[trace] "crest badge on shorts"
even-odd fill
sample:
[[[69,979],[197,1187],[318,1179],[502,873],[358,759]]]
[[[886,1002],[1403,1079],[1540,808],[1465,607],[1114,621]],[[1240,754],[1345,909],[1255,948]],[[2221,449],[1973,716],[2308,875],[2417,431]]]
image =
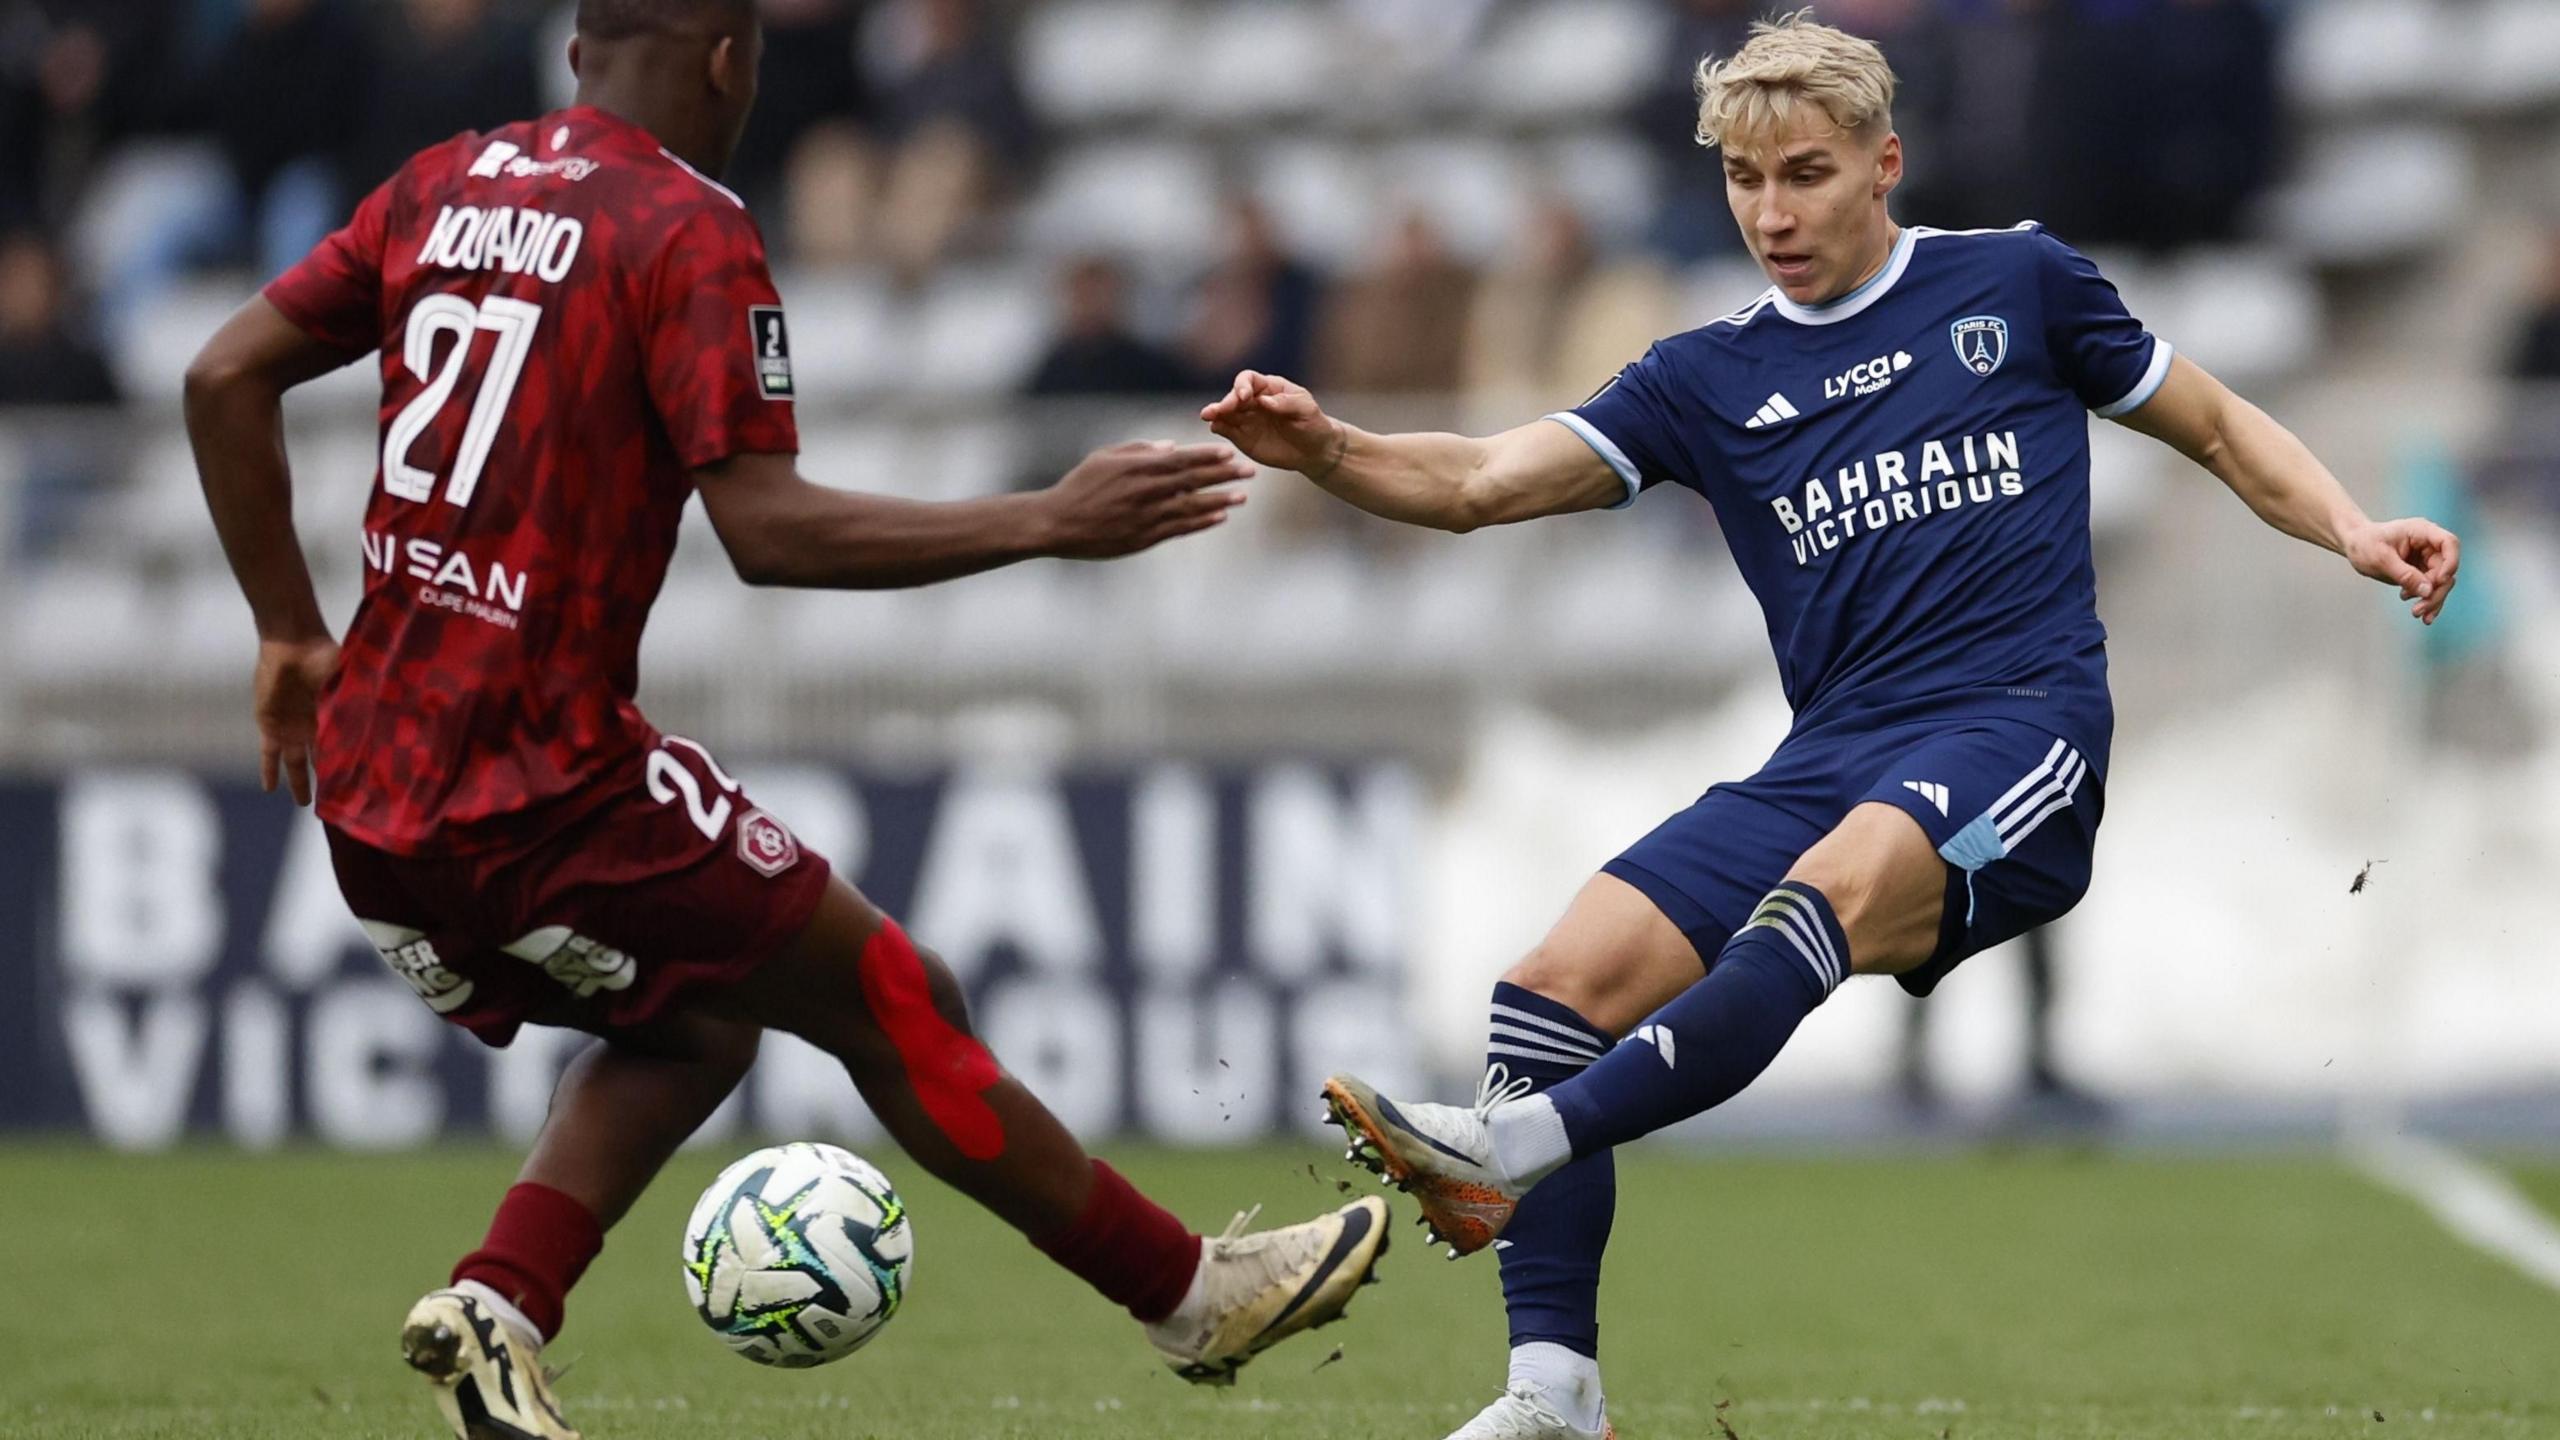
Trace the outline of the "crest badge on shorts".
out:
[[[781,822],[760,809],[751,809],[736,823],[737,853],[745,864],[767,878],[776,877],[799,862],[800,852],[795,837]]]
[[[1951,341],[1962,363],[1978,377],[1986,377],[1998,370],[2005,361],[2009,343],[2009,328],[2004,318],[1987,315],[1979,315],[1956,320],[1951,326]]]

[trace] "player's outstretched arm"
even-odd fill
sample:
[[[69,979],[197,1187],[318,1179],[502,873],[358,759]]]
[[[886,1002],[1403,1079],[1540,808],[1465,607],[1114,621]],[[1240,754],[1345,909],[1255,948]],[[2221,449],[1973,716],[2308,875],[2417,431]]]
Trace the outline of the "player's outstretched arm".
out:
[[[1372,434],[1325,414],[1309,391],[1285,378],[1245,371],[1228,393],[1199,412],[1214,432],[1263,465],[1300,472],[1337,497],[1383,518],[1460,533],[1484,526],[1604,507],[1625,497],[1625,484],[1589,445],[1561,425],[1542,421],[1483,439],[1443,433]]]
[[[261,736],[261,781],[270,792],[282,777],[298,805],[311,803],[310,759],[320,689],[337,664],[337,648],[321,614],[292,518],[290,478],[283,439],[281,404],[285,390],[348,363],[348,353],[317,341],[259,296],[235,313],[190,363],[184,382],[185,419],[204,494],[227,558],[252,610],[260,642],[255,679],[255,713]]]
[[[1246,498],[1228,483],[1249,477],[1253,470],[1224,445],[1179,446],[1134,441],[1093,453],[1052,486],[1039,491],[955,502],[925,502],[835,489],[803,480],[789,455],[745,454],[703,468],[695,474],[707,512],[740,576],[751,584],[833,589],[887,589],[927,585],[1035,557],[1111,559],[1217,526]]]
[[[2222,480],[2266,523],[2285,533],[2341,554],[2362,575],[2397,587],[2415,617],[2430,625],[2441,612],[2457,581],[2460,547],[2457,536],[2423,517],[2373,521],[2296,435],[2181,355],[2152,399],[2121,418],[2121,423],[2168,443]]]

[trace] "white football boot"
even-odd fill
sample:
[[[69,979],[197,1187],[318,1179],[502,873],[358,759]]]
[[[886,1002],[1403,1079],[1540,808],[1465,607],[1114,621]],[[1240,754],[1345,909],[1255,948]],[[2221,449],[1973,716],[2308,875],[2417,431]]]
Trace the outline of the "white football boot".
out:
[[[1357,1289],[1376,1280],[1375,1265],[1388,1248],[1389,1208],[1383,1199],[1371,1196],[1303,1224],[1249,1233],[1245,1230],[1260,1208],[1238,1214],[1224,1233],[1203,1240],[1200,1262],[1190,1292],[1170,1316],[1145,1328],[1149,1339],[1175,1373],[1196,1384],[1228,1385],[1249,1359],[1286,1338],[1339,1320]]]
[[[1599,1430],[1586,1430],[1575,1426],[1530,1385],[1516,1384],[1501,1397],[1449,1436],[1446,1440],[1615,1440],[1615,1432],[1603,1409]]]
[[[413,1306],[403,1326],[400,1345],[408,1364],[432,1383],[437,1403],[458,1440],[581,1440],[559,1411],[540,1358],[541,1340],[501,1314],[482,1287],[468,1284],[431,1291]]]
[[[1497,1162],[1487,1116],[1497,1103],[1518,1097],[1513,1089],[1486,1096],[1473,1106],[1394,1102],[1351,1075],[1334,1075],[1322,1089],[1334,1122],[1342,1126],[1350,1143],[1345,1159],[1363,1165],[1416,1198],[1433,1245],[1447,1245],[1452,1259],[1489,1246],[1507,1224],[1527,1187],[1512,1184]]]

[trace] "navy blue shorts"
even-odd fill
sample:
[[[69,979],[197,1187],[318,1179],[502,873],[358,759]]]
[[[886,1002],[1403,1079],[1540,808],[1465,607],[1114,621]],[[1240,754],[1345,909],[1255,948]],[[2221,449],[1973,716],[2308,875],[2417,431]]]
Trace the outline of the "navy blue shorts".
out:
[[[2074,746],[2022,721],[1982,719],[1912,723],[1855,735],[1792,738],[1749,780],[1717,785],[1602,868],[1642,892],[1685,933],[1710,964],[1737,926],[1798,859],[1861,802],[1894,804],[1919,822],[1947,862],[1948,888],[1938,947],[1927,963],[1896,978],[1908,992],[1926,996],[1960,961],[2067,913],[2087,890],[2103,800],[2102,782]]]

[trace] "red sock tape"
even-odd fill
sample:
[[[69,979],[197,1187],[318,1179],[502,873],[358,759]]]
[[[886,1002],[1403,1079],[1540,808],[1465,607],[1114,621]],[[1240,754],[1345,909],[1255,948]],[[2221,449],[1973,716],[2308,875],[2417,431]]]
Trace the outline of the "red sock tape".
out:
[[[887,920],[866,945],[859,966],[861,985],[872,1014],[898,1053],[913,1090],[928,1117],[968,1160],[984,1162],[1001,1157],[1006,1146],[1002,1123],[984,1094],[1004,1077],[1000,1066],[981,1044],[952,1025],[934,1005],[923,960],[895,920]]]

